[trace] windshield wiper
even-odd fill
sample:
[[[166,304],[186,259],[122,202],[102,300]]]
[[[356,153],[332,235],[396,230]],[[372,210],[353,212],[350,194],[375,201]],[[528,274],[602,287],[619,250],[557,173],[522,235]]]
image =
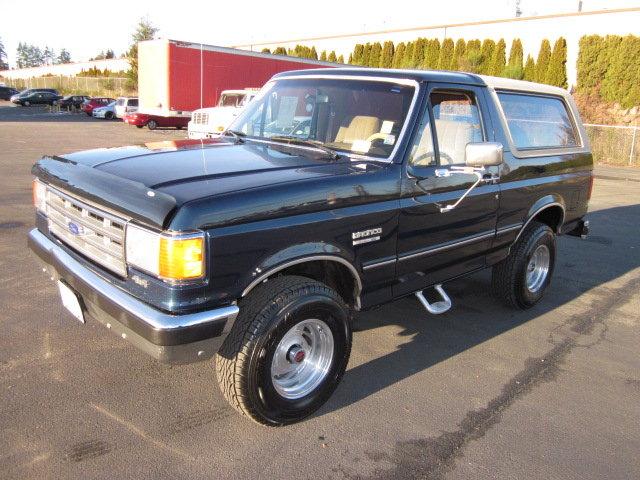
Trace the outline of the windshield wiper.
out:
[[[282,135],[277,136],[269,137],[269,141],[270,140],[287,144],[293,145],[304,146],[308,146],[322,151],[328,155],[332,160],[337,160],[340,156],[337,152],[330,148],[326,146],[321,142],[316,140],[304,139],[299,138],[294,136]]]
[[[232,136],[234,139],[236,144],[241,144],[245,142],[244,138],[246,135],[245,133],[240,131],[226,129],[223,133],[222,131],[222,136]]]

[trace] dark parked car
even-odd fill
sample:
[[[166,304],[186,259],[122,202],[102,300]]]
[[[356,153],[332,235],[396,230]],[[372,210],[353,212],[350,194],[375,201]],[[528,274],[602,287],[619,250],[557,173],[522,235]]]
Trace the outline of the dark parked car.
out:
[[[42,89],[34,88],[32,89],[26,89],[15,94],[11,96],[10,100],[14,103],[19,103],[18,98],[25,97],[37,92],[46,92],[54,94],[59,96],[59,92],[55,89]]]
[[[115,101],[116,100],[111,98],[105,97],[92,97],[94,98],[89,98],[82,103],[81,107],[82,111],[86,113],[88,116],[92,116],[93,109],[95,108],[102,107],[106,106]]]
[[[19,93],[17,89],[11,87],[5,86],[0,86],[0,99],[5,100],[10,100],[12,96]]]
[[[28,106],[33,105],[44,104],[53,105],[58,103],[62,98],[60,95],[51,91],[38,90],[27,94],[21,94],[17,97],[12,97],[12,102],[24,106]]]
[[[63,98],[59,103],[60,107],[69,109],[70,108],[76,108],[76,109],[80,108],[85,101],[90,99],[90,96],[72,95],[68,95]]]
[[[225,397],[236,410],[262,424],[282,426],[310,415],[330,397],[343,375],[350,355],[352,311],[368,309],[413,294],[428,313],[441,314],[452,306],[442,284],[460,276],[492,266],[492,289],[507,305],[521,310],[534,306],[548,289],[556,260],[558,235],[586,236],[589,227],[585,217],[593,183],[591,149],[576,107],[568,91],[546,85],[455,72],[363,70],[345,67],[277,74],[219,138],[96,150],[43,158],[33,167],[36,226],[29,234],[29,246],[43,262],[47,275],[56,280],[64,306],[82,322],[94,320],[162,362],[191,362],[215,358],[218,382]]]

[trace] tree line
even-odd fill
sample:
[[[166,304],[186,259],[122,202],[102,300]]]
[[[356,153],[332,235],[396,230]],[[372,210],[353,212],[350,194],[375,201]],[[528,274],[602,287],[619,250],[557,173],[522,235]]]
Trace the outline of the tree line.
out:
[[[51,48],[46,45],[43,49],[37,46],[22,42],[19,42],[16,53],[17,55],[16,64],[18,68],[23,68],[36,67],[46,65],[69,63],[71,60],[71,55],[66,49],[62,48],[58,54]]]
[[[437,39],[419,38],[414,41],[395,43],[391,41],[356,44],[348,59],[347,64],[379,68],[453,70],[539,82],[566,88],[567,84],[566,64],[567,58],[566,41],[562,36],[555,41],[553,49],[548,39],[542,40],[536,59],[530,55],[524,60],[522,41],[517,38],[512,41],[507,57],[507,46],[505,40],[481,39],[468,40],[459,39],[454,43],[453,39],[448,38],[441,41]],[[291,49],[277,47],[272,53],[340,63],[345,63],[342,56],[337,57],[334,50],[328,54],[324,50],[319,57],[315,47],[297,45]],[[270,49],[263,49],[263,53],[271,53]]]
[[[579,54],[577,64],[577,86],[578,90],[587,94],[594,94],[606,101],[619,103],[622,108],[629,108],[640,105],[640,37],[632,35],[623,36],[611,35],[604,37],[597,35],[588,35],[581,38],[579,44]]]

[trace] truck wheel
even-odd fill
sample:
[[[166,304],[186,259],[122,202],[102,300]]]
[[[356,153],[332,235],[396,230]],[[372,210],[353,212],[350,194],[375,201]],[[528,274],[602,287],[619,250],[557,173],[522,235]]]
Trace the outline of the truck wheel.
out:
[[[147,124],[147,127],[150,129],[148,130],[153,130],[157,128],[157,122],[154,120],[149,120]]]
[[[227,401],[242,414],[263,425],[279,426],[299,421],[316,411],[332,394],[344,374],[350,354],[352,337],[347,306],[336,292],[320,282],[297,276],[281,276],[268,281],[255,288],[239,305],[240,314],[216,357],[216,368],[219,385]]]
[[[506,259],[493,266],[492,283],[495,294],[509,306],[520,309],[528,309],[540,300],[549,284],[554,269],[556,252],[556,236],[550,227],[534,220],[526,228]]]

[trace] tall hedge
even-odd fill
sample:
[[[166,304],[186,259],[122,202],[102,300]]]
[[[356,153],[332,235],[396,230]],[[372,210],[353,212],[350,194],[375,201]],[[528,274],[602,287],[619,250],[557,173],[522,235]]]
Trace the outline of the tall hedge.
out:
[[[501,38],[496,45],[491,66],[490,75],[497,76],[501,76],[506,65],[506,44],[505,40]]]
[[[459,70],[461,61],[464,57],[466,52],[466,43],[464,39],[458,39],[455,44],[454,55],[451,64],[451,70]]]
[[[527,81],[536,81],[536,67],[535,62],[531,55],[528,55],[523,70],[523,79]]]
[[[627,35],[621,39],[619,45],[611,59],[611,63],[603,79],[601,91],[603,97],[607,100],[617,102],[624,108],[629,108],[640,104],[640,98],[638,84],[640,81],[640,37],[631,35]]]
[[[382,50],[382,46],[380,42],[376,42],[372,45],[369,59],[368,66],[378,68],[380,65]]]
[[[480,69],[479,73],[487,75],[490,74],[493,57],[496,46],[495,40],[490,39],[486,39],[482,42],[481,53],[481,58]]]
[[[406,48],[405,44],[406,43],[402,42],[398,44],[398,45],[394,52],[392,67],[398,69],[403,67],[404,56]]]
[[[440,55],[441,46],[440,42],[437,38],[427,41],[425,51],[425,56],[421,67],[427,69],[437,69]]]
[[[536,82],[544,83],[545,81],[551,55],[551,49],[550,44],[548,39],[542,40],[536,63]]]
[[[394,43],[391,41],[386,41],[383,46],[381,58],[380,63],[380,68],[391,68],[393,64],[394,50]]]
[[[545,80],[547,84],[564,88],[567,88],[567,75],[566,71],[567,51],[566,41],[562,36],[556,40],[550,59],[548,68],[546,73]]]
[[[436,68],[442,70],[450,70],[453,58],[454,52],[454,43],[451,38],[444,39],[440,50],[440,54],[438,60],[438,64]]]

